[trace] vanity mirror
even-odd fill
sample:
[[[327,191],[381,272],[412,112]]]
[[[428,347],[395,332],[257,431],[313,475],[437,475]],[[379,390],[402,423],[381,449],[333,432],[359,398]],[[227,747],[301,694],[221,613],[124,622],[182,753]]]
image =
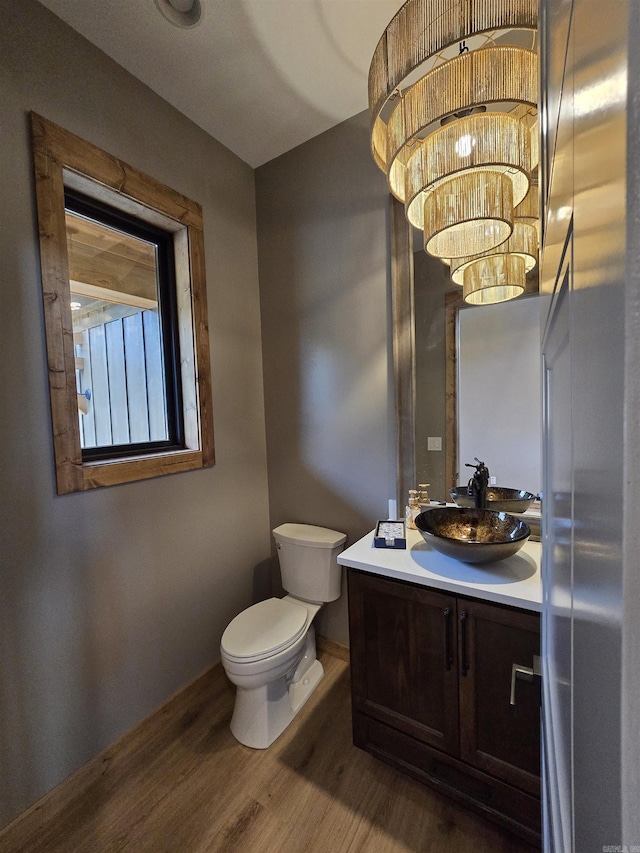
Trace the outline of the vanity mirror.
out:
[[[485,461],[499,486],[521,489],[536,493],[540,492],[541,437],[540,420],[540,317],[537,270],[527,276],[526,295],[507,303],[469,308],[463,304],[461,288],[451,284],[448,269],[422,251],[414,251],[412,235],[401,204],[392,199],[392,242],[393,344],[396,396],[398,505],[404,505],[408,490],[420,482],[429,482],[431,499],[449,500],[449,487],[467,482],[470,474],[463,465],[477,456]]]

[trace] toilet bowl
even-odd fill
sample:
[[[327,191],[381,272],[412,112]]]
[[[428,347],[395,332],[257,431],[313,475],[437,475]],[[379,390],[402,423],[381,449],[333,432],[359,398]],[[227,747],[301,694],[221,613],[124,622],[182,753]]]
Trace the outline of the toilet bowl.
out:
[[[256,748],[266,748],[276,739],[292,720],[323,676],[322,664],[316,659],[313,618],[320,608],[319,604],[304,604],[288,596],[283,599],[272,598],[254,605],[241,613],[227,628],[221,642],[221,659],[229,680],[237,686],[235,705],[230,730],[241,743]]]
[[[229,680],[236,685],[236,699],[230,727],[234,737],[243,744],[255,748],[268,748],[287,727],[323,678],[323,667],[316,657],[314,618],[325,601],[335,600],[340,594],[340,570],[336,558],[346,539],[346,534],[310,525],[284,524],[273,531],[280,560],[284,587],[291,592],[282,599],[271,598],[251,606],[235,617],[224,632],[221,642],[221,659]],[[305,597],[294,594],[301,591]]]

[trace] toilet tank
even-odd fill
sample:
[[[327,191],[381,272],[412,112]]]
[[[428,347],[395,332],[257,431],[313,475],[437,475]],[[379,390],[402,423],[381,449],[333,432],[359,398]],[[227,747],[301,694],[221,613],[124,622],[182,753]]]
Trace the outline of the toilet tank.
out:
[[[283,587],[291,595],[306,601],[320,603],[333,601],[339,598],[341,593],[341,567],[337,562],[337,556],[343,549],[347,534],[325,528],[306,524],[286,523],[274,529],[273,533],[278,551]]]

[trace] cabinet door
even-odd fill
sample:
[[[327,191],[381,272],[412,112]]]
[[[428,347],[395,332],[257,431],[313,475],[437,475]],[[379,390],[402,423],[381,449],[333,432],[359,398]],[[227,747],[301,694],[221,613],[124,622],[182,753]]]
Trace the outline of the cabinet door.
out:
[[[516,706],[510,704],[512,664],[532,667],[534,655],[540,654],[539,615],[481,602],[458,599],[461,759],[531,794],[540,795],[540,693],[535,683],[518,679],[516,689]]]
[[[457,652],[455,621],[456,601],[454,597],[411,585],[349,570],[349,608],[350,616],[352,693],[355,712],[361,712],[431,745],[457,756],[458,750],[458,702],[456,660]]]

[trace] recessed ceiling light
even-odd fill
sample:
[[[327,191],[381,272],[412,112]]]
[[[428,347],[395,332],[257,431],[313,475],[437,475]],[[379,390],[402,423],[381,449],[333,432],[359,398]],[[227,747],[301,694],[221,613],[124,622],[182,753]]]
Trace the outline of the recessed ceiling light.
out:
[[[163,16],[170,22],[176,26],[184,28],[192,27],[199,23],[202,13],[202,8],[200,0],[154,0],[157,7]]]

